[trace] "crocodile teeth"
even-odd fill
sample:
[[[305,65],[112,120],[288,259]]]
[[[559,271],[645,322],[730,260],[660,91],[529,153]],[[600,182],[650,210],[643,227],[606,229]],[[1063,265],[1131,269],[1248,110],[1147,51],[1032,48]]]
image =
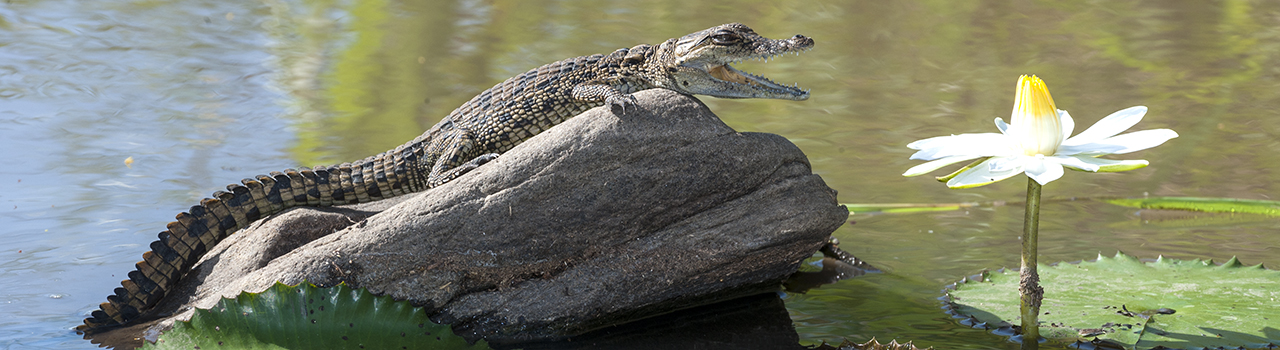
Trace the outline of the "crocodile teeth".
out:
[[[781,91],[797,91],[801,92],[805,91],[799,88],[797,83],[790,86],[779,84],[767,78],[738,70],[727,64],[721,65],[710,65],[705,69],[709,75],[720,80],[745,85],[749,85],[759,88],[764,88]]]

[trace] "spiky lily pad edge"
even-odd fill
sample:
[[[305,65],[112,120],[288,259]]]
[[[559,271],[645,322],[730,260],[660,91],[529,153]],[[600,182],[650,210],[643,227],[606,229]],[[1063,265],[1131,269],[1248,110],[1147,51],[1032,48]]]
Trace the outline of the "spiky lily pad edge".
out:
[[[489,349],[483,339],[473,344],[452,333],[450,325],[431,322],[422,307],[416,307],[407,301],[396,301],[392,296],[376,295],[363,288],[353,289],[343,283],[330,287],[320,287],[308,282],[290,285],[277,282],[260,293],[242,292],[233,298],[222,298],[210,309],[195,308],[190,320],[175,322],[173,328],[160,335],[156,343],[145,342],[142,349],[240,348],[295,349],[318,348],[341,349],[385,348],[408,349]]]
[[[932,347],[921,349],[915,346],[911,340],[905,343],[898,343],[895,338],[888,343],[880,343],[874,337],[868,341],[861,344],[855,343],[845,338],[840,344],[834,346],[823,341],[822,344],[812,349],[819,350],[932,350]]]
[[[973,275],[963,277],[958,281],[944,286],[941,291],[942,295],[936,299],[942,303],[941,309],[962,325],[977,329],[990,330],[993,334],[1008,337],[1013,337],[1019,335],[1021,331],[1021,327],[1004,321],[995,325],[991,325],[986,322],[982,322],[972,315],[963,315],[956,310],[957,306],[949,292],[955,291],[958,285],[970,283],[970,281],[984,282],[991,272],[989,269],[983,269],[980,273]],[[999,268],[994,271],[998,273],[1004,273],[1005,268]]]

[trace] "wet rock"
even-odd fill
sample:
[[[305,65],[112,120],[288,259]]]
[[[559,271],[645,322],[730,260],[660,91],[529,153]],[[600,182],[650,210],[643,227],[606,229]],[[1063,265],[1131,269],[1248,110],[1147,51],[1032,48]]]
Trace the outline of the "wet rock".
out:
[[[187,319],[192,307],[207,308],[242,291],[260,292],[276,281],[292,284],[307,281],[326,286],[342,282],[427,306],[436,321],[451,323],[458,334],[502,343],[557,339],[669,312],[774,290],[847,219],[847,210],[837,205],[835,192],[810,170],[806,156],[788,140],[773,134],[735,132],[695,99],[660,89],[637,93],[642,109],[618,117],[606,109],[595,109],[549,130],[453,182],[406,198],[398,204],[380,203],[354,209],[294,208],[234,235],[211,251],[173,295],[162,302],[161,311],[175,314],[151,329],[167,328],[174,318]]]

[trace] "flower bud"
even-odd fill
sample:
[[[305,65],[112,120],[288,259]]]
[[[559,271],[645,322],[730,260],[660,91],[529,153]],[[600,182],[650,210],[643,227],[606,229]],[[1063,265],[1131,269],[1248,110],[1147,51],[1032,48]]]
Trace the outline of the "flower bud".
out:
[[[1008,135],[1014,138],[1021,147],[1025,155],[1030,156],[1040,155],[1051,156],[1055,154],[1063,140],[1063,127],[1055,104],[1044,82],[1034,75],[1030,76],[1023,75],[1019,79]]]

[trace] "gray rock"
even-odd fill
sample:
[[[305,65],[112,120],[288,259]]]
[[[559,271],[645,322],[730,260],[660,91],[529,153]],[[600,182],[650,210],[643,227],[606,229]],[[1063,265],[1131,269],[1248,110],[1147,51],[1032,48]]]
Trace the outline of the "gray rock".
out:
[[[735,132],[696,99],[662,89],[636,93],[642,109],[619,117],[599,107],[531,139],[493,161],[444,186],[410,196],[398,203],[378,203],[360,208],[297,208],[264,220],[227,239],[206,255],[174,295],[161,302],[160,311],[175,315],[154,325],[152,333],[190,315],[190,307],[209,308],[221,297],[232,297],[242,291],[260,292],[277,281],[290,284],[306,281],[325,286],[342,282],[424,305],[435,312],[433,319],[453,324],[457,334],[502,343],[560,338],[689,307],[777,289],[781,281],[824,244],[826,238],[847,219],[847,210],[836,203],[836,193],[811,171],[806,156],[788,140],[773,134]]]

